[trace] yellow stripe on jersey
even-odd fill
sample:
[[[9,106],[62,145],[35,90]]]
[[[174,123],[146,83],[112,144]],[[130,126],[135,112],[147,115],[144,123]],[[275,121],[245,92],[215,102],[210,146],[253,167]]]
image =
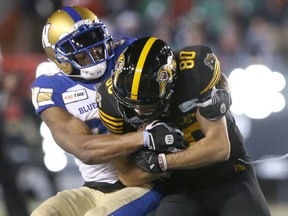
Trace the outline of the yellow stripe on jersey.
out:
[[[118,128],[112,127],[112,126],[107,124],[104,122],[103,121],[104,126],[111,132],[117,134],[123,134],[123,128],[121,127],[122,128]]]
[[[152,37],[146,42],[146,43],[144,47],[142,52],[141,53],[136,67],[134,76],[132,85],[131,94],[131,99],[136,100],[138,99],[138,91],[141,75],[145,61],[147,57],[148,53],[150,50],[152,46],[157,39],[158,38]]]
[[[106,120],[107,118],[107,122],[111,123],[109,124],[114,124],[115,126],[119,126],[123,125],[123,120],[120,116],[120,118],[118,118],[108,115],[109,114],[105,113],[101,110],[99,110],[99,112]]]
[[[221,76],[220,65],[220,63],[216,57],[215,60],[214,71],[212,79],[210,82],[200,93],[201,94],[209,90],[210,89],[212,89],[218,82]]]
[[[118,127],[114,127],[108,124],[103,121],[102,122],[104,125],[110,132],[118,134],[123,134],[123,127],[119,127],[118,129]]]
[[[116,118],[107,114],[100,110],[99,111],[99,115],[102,121],[106,128],[114,133],[123,133],[123,119],[121,118]]]
[[[122,127],[120,128],[116,128],[112,126],[107,124],[104,122],[103,121],[104,126],[111,132],[117,134],[123,134],[123,128]]]

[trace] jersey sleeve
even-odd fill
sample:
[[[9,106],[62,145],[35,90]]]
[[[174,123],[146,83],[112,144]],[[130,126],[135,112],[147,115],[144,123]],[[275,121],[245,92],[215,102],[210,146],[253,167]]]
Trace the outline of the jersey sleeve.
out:
[[[56,86],[54,85],[58,83],[57,82],[53,82],[53,77],[49,75],[42,75],[35,79],[31,86],[31,90],[32,102],[36,112],[39,115],[46,109],[53,106],[64,106],[63,103],[62,98],[57,93],[57,88],[60,88],[61,86],[57,87],[57,84]]]
[[[190,46],[176,52],[176,57],[178,64],[178,68],[183,75],[183,78],[187,84],[191,86],[191,90],[195,93],[196,91],[200,95],[213,88],[218,82],[220,78],[221,74],[220,68],[220,64],[215,54],[213,54],[211,49],[206,46],[201,45],[197,46]]]
[[[102,122],[105,126],[111,133],[120,134],[126,133],[128,132],[135,131],[135,129],[126,122],[124,120],[121,115],[121,114],[118,109],[118,105],[116,100],[112,93],[111,84],[111,78],[109,78],[101,84],[99,88],[97,90],[96,100],[99,110],[99,116]]]

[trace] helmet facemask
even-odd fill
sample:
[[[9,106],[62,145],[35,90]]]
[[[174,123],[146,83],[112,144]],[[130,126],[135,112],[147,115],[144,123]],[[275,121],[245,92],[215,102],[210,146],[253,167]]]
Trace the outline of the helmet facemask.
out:
[[[69,74],[69,76],[74,77],[80,77],[86,79],[96,79],[102,76],[106,69],[106,61],[112,58],[114,54],[114,51],[112,47],[112,38],[107,35],[106,28],[100,21],[100,23],[88,25],[83,25],[75,31],[67,36],[58,41],[55,45],[55,55],[56,59],[60,62],[69,62],[74,68],[78,69],[80,74]]]

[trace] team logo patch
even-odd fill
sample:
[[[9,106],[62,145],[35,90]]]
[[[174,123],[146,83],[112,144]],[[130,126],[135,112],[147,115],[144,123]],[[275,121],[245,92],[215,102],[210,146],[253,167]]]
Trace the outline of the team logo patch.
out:
[[[158,73],[157,74],[157,79],[156,79],[159,84],[159,96],[162,97],[166,92],[166,88],[167,84],[172,82],[175,75],[175,74],[172,72],[176,70],[176,62],[174,58],[170,57],[168,57],[167,61],[168,63],[159,69]]]
[[[239,172],[245,170],[246,170],[246,166],[241,164],[236,164],[238,163],[234,164],[233,165],[235,172]]]
[[[216,61],[217,61],[217,56],[216,58],[215,54],[211,53],[207,53],[207,55],[205,59],[204,60],[204,64],[210,68],[212,70],[214,70],[214,66]]]
[[[49,40],[48,36],[51,25],[51,23],[47,23],[43,28],[42,33],[42,43],[45,48],[50,47],[52,46]]]
[[[113,82],[114,86],[115,86],[117,82],[119,74],[122,72],[125,62],[125,57],[123,53],[119,56],[119,57],[116,63],[114,71],[114,78],[113,80],[114,84]]]
[[[168,83],[172,82],[173,75],[172,70],[165,65],[166,66],[164,66],[158,71],[157,75],[157,79],[156,79],[159,84],[159,97],[163,97],[161,96],[165,95],[166,91],[166,87]]]

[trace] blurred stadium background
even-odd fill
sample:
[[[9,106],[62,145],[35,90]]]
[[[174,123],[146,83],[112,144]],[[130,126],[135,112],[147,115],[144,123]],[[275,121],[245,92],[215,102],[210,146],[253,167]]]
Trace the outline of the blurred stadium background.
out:
[[[281,216],[288,215],[288,160],[285,156],[288,152],[288,107],[286,102],[288,98],[288,91],[286,86],[288,78],[288,1],[284,0],[176,0],[65,0],[0,0],[0,18],[1,74],[0,108],[4,118],[0,123],[3,128],[4,152],[8,157],[17,175],[16,179],[20,189],[24,192],[28,207],[30,211],[40,202],[60,190],[77,187],[82,184],[74,159],[59,149],[53,142],[46,127],[34,113],[30,98],[30,85],[35,76],[36,70],[43,72],[48,69],[53,70],[47,63],[41,44],[41,38],[42,28],[48,16],[56,9],[62,6],[71,4],[86,6],[97,14],[106,24],[115,41],[125,35],[137,37],[152,35],[162,38],[174,49],[196,44],[204,44],[209,45],[220,59],[222,71],[228,76],[232,84],[233,111],[246,140],[246,146],[254,160],[265,160],[256,164],[257,172],[262,188],[269,203],[273,216]],[[0,185],[0,216],[8,216],[4,200],[3,187]]]

